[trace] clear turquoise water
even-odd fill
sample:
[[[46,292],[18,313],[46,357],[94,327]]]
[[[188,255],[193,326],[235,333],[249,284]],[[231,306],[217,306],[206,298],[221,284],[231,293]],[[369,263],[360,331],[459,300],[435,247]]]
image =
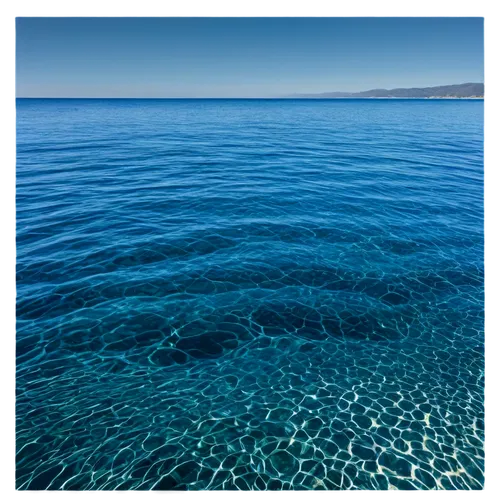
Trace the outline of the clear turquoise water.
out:
[[[459,100],[17,100],[17,487],[21,489],[428,489],[478,489],[483,483],[484,268],[483,263],[483,102]]]

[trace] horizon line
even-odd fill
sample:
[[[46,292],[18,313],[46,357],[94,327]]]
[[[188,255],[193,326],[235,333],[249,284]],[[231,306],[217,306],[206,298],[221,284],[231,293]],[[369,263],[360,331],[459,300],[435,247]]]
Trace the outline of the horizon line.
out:
[[[284,97],[108,97],[104,96],[96,97],[80,97],[76,96],[68,97],[40,96],[16,96],[15,99],[33,99],[76,100],[100,100],[104,99],[111,100],[410,100],[449,99],[484,99],[484,96],[450,97],[363,97],[311,97],[302,97],[298,96]],[[322,94],[317,95],[321,96]]]
[[[359,91],[326,91],[313,93],[301,92],[297,92],[290,94],[276,96],[267,96],[207,97],[200,96],[192,97],[170,97],[166,96],[148,97],[133,97],[129,96],[125,97],[113,96],[109,97],[101,96],[84,97],[74,96],[69,97],[29,96],[16,96],[16,99],[172,99],[214,99],[293,99],[389,99],[424,99],[429,97],[390,97],[360,96],[359,94],[376,91],[415,90],[433,89],[443,87],[453,87],[469,85],[485,85],[484,81],[480,82],[469,82],[419,87],[395,87],[387,89],[385,88],[375,88]],[[325,96],[328,94],[353,94],[344,96]],[[437,96],[435,98],[446,98]],[[445,97],[450,99],[454,97]],[[463,99],[468,97],[461,97]]]

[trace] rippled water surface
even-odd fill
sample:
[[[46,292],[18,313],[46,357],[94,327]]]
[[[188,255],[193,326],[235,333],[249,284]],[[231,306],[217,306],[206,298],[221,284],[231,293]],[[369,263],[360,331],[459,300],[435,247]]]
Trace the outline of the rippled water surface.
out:
[[[483,343],[483,102],[460,100],[17,100],[17,487],[21,489],[478,489],[483,485]]]

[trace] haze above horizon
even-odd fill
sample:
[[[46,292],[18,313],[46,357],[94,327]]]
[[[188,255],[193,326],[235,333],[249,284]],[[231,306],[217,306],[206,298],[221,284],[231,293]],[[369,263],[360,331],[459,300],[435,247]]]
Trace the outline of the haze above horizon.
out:
[[[293,94],[308,94],[339,91],[354,92],[383,88],[429,87],[459,83],[484,81],[483,18],[16,18],[16,96],[24,97],[281,97]]]

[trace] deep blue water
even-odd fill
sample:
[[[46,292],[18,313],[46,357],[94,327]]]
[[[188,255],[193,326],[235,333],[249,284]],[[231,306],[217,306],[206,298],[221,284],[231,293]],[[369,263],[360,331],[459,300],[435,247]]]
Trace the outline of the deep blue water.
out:
[[[17,100],[17,487],[21,489],[428,489],[478,489],[483,483],[484,268],[483,263],[483,101],[453,100]]]

